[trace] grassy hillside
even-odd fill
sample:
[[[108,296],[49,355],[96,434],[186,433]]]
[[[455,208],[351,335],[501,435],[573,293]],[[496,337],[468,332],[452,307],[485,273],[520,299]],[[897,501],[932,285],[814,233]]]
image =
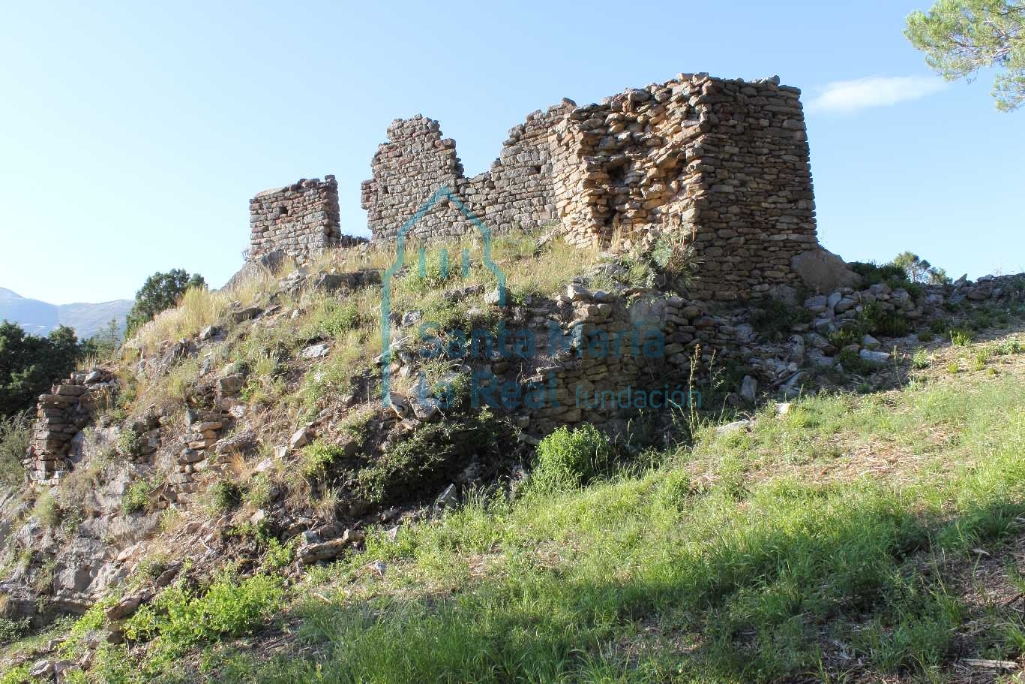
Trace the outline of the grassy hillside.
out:
[[[610,682],[907,681],[1015,681],[1025,647],[1025,574],[1025,338],[1020,331],[963,346],[936,344],[917,356],[907,386],[878,394],[817,396],[763,407],[749,421],[724,427],[708,421],[696,426],[694,443],[642,455],[582,486],[544,473],[572,460],[574,448],[600,448],[600,442],[548,439],[549,456],[514,498],[485,490],[460,509],[399,529],[384,525],[368,534],[363,552],[289,581],[269,570],[241,581],[227,574],[206,588],[171,587],[154,610],[140,610],[125,629],[131,645],[103,645],[90,665],[92,681]],[[72,660],[104,619],[98,608],[77,623],[61,649]],[[272,545],[266,558],[288,552]],[[2,681],[22,681],[14,671]]]
[[[337,250],[302,268],[261,271],[223,291],[193,290],[145,326],[91,378],[57,390],[88,398],[87,414],[71,416],[47,398],[56,425],[84,416],[71,461],[54,461],[65,472],[43,485],[0,492],[0,684],[52,677],[71,682],[327,681],[376,682],[805,682],[1016,681],[1025,654],[1025,577],[1019,565],[1025,545],[1025,338],[1022,278],[926,289],[895,276],[861,292],[722,308],[684,320],[731,327],[745,355],[718,360],[695,338],[689,368],[663,377],[702,392],[705,407],[641,412],[605,434],[586,422],[574,429],[530,430],[530,418],[468,402],[474,363],[513,378],[530,370],[495,358],[454,361],[415,353],[428,342],[418,321],[434,321],[454,341],[470,327],[571,322],[601,306],[572,300],[583,289],[628,301],[652,281],[659,263],[637,254],[604,255],[518,234],[496,239],[492,255],[508,276],[512,307],[495,306],[493,276],[474,252],[469,273],[444,269],[440,250],[396,274],[390,299],[393,396],[413,397],[420,372],[426,388],[451,387],[452,400],[436,410],[382,405],[382,270],[395,259],[388,249]],[[746,398],[738,391],[753,374],[763,390]],[[7,460],[18,480],[24,439]],[[838,315],[816,323],[813,307]]]

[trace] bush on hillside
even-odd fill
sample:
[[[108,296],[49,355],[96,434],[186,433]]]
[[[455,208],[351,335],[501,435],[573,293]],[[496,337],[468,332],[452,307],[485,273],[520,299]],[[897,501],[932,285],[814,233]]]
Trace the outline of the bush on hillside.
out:
[[[27,413],[6,417],[0,417],[0,485],[15,486],[24,480],[25,473],[22,463],[29,445],[31,437],[31,419]]]
[[[34,407],[38,396],[48,391],[51,384],[68,376],[85,353],[72,328],[60,326],[45,337],[27,334],[18,324],[5,321],[0,324],[0,416],[10,416]]]
[[[130,336],[144,324],[151,320],[158,314],[177,305],[182,296],[189,290],[195,288],[206,289],[207,284],[200,274],[190,274],[182,269],[173,269],[165,273],[158,272],[149,277],[136,295],[136,301],[127,318],[126,337]]]
[[[547,435],[537,447],[537,461],[532,478],[533,486],[541,490],[566,489],[584,485],[608,471],[614,459],[614,449],[608,438],[591,424],[585,423],[572,431],[564,426]]]
[[[456,477],[475,458],[492,463],[499,461],[511,441],[507,424],[485,411],[476,417],[454,418],[422,426],[408,439],[391,446],[379,457],[358,472],[355,477],[356,491],[365,500],[374,504],[391,504],[422,499],[426,496],[436,495],[442,488],[454,481]]]

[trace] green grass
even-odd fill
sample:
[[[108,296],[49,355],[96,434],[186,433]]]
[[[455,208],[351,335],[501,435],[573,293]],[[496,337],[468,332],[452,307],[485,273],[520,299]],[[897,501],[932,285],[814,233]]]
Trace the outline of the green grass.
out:
[[[948,332],[953,346],[966,347],[971,345],[973,339],[973,335],[971,331],[963,329],[953,329]]]
[[[152,488],[151,483],[145,480],[136,480],[127,487],[122,497],[121,504],[121,508],[123,512],[128,514],[140,512],[146,510],[150,502],[150,492]]]
[[[1025,641],[1025,627],[1018,612],[994,606],[976,612],[954,581],[959,568],[969,568],[979,547],[997,556],[1008,538],[1021,534],[1019,517],[1025,514],[1025,403],[1015,379],[1001,378],[968,389],[934,386],[890,395],[823,397],[801,401],[782,418],[760,413],[751,431],[717,437],[712,429],[699,434],[697,447],[669,455],[662,466],[637,475],[613,477],[582,489],[533,491],[516,500],[481,496],[445,518],[405,527],[394,542],[384,532],[369,536],[366,553],[314,574],[292,608],[302,648],[311,648],[319,657],[304,660],[286,654],[259,664],[239,650],[221,649],[206,663],[222,680],[386,682],[616,681],[753,682],[798,677],[838,680],[865,672],[940,681],[964,648],[962,637],[972,634],[968,657],[1017,658]],[[916,457],[893,477],[807,478],[789,467],[857,464],[854,452],[861,445]],[[365,567],[371,558],[389,564],[385,579],[369,579]]]
[[[90,681],[602,682],[945,681],[960,658],[1019,659],[1025,651],[1025,623],[1019,611],[971,581],[983,550],[995,562],[989,573],[1020,592],[1025,582],[1010,566],[1025,516],[1025,399],[1010,356],[1023,351],[1018,341],[962,349],[967,368],[1003,365],[1000,376],[964,374],[953,380],[924,354],[911,360],[924,379],[897,392],[803,397],[780,416],[772,405],[758,412],[749,427],[724,434],[697,422],[686,446],[617,465],[616,452],[589,427],[557,431],[543,442],[525,483],[462,494],[463,507],[388,531],[394,520],[369,531],[364,548],[327,567],[310,568],[292,583],[296,543],[261,538],[258,560],[233,566],[240,572],[173,586],[128,622],[128,645],[100,647]],[[347,462],[326,442],[307,446],[293,472],[299,479],[346,471],[337,484],[382,507],[422,494],[425,504],[475,459],[491,464],[514,454],[502,423],[460,413],[443,422],[422,424],[411,438],[369,458],[361,454]],[[336,343],[362,340],[362,330],[340,325],[331,357],[311,365],[295,406],[308,412],[331,397],[327,389],[346,386],[352,361],[367,350]],[[243,488],[223,482],[209,492],[212,508],[222,512],[270,503],[269,481],[262,477]],[[370,426],[369,413],[344,420],[341,430],[361,442]],[[103,623],[102,611],[93,611],[76,626],[81,633]],[[36,514],[59,521],[60,507],[41,501]]]

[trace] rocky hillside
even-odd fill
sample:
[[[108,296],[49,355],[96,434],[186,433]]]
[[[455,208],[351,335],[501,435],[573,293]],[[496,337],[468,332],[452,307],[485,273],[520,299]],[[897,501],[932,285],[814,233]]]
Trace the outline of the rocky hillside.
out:
[[[126,316],[134,303],[130,300],[118,300],[96,304],[78,303],[63,305],[55,305],[37,300],[25,298],[10,290],[0,288],[0,320],[7,320],[19,324],[25,331],[35,335],[43,336],[59,326],[63,325],[73,328],[80,339],[86,339],[98,333],[114,319],[118,322],[119,328],[123,330]]]
[[[435,250],[389,272],[395,254],[365,246],[334,250],[307,267],[253,262],[222,292],[195,291],[138,332],[118,357],[80,371],[42,397],[24,468],[30,485],[6,491],[0,504],[5,681],[71,681],[428,681],[588,680],[762,681],[822,677],[866,681],[956,670],[967,659],[1017,665],[1025,631],[1003,630],[1011,612],[985,613],[970,579],[981,563],[1003,602],[1017,578],[996,561],[1012,557],[1021,498],[1022,367],[1025,279],[1021,275],[926,288],[889,269],[859,265],[859,286],[819,293],[781,289],[758,305],[712,307],[687,299],[686,269],[673,269],[672,244],[656,242],[646,253],[580,251],[555,240],[518,236],[497,240],[492,254],[508,285],[504,301],[475,244],[467,243],[468,267]],[[616,338],[627,347],[647,328],[661,341],[646,353],[611,355]]]

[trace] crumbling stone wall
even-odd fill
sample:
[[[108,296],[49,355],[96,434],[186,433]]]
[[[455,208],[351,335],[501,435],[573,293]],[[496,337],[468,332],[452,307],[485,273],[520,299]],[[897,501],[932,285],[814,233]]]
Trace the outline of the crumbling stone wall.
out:
[[[580,108],[570,101],[530,116],[525,124],[512,129],[499,158],[488,172],[466,180],[452,139],[442,139],[438,122],[421,117],[393,122],[372,163],[373,179],[363,183],[362,199],[374,240],[388,242],[438,188],[448,186],[492,231],[538,228],[558,221],[567,240],[573,244],[606,246],[618,238],[644,242],[669,231],[690,245],[697,268],[690,295],[702,300],[731,300],[763,296],[776,286],[800,283],[790,264],[791,258],[817,246],[809,152],[799,89],[779,85],[779,78],[751,82],[682,74],[672,81],[632,90]],[[429,239],[455,238],[473,230],[470,222],[442,202],[417,221],[410,234]]]
[[[71,454],[74,440],[90,422],[97,406],[109,400],[116,389],[117,382],[112,375],[104,371],[92,371],[88,373],[75,372],[66,380],[52,386],[50,393],[41,395],[38,399],[36,418],[32,439],[24,464],[30,480],[42,484],[54,484],[63,474],[72,471]]]
[[[455,141],[442,136],[439,122],[419,115],[411,119],[394,121],[388,129],[388,142],[381,145],[372,162],[375,177],[362,184],[362,205],[368,212],[368,226],[377,240],[393,241],[400,230],[438,189],[446,186],[491,230],[500,232],[512,229],[534,230],[557,217],[548,136],[553,123],[562,116],[562,107],[555,107],[545,112],[533,112],[523,124],[511,129],[500,156],[489,171],[467,179],[457,154]],[[413,238],[430,239],[456,238],[474,231],[472,222],[443,199],[428,210],[412,227],[408,235]]]
[[[627,421],[645,409],[660,411],[686,410],[690,401],[700,408],[704,398],[688,384],[692,363],[709,364],[715,354],[726,359],[736,342],[734,329],[723,320],[707,314],[698,303],[652,291],[638,291],[625,297],[614,297],[602,292],[592,292],[575,282],[558,301],[569,308],[570,318],[559,323],[563,334],[575,338],[573,348],[552,356],[552,363],[527,377],[527,381],[543,382],[554,373],[557,404],[551,403],[533,412],[530,417],[532,431],[543,436],[561,425],[588,422],[613,432],[626,432]],[[552,353],[541,340],[540,350]]]
[[[341,236],[337,184],[335,176],[327,175],[323,181],[316,179],[302,180],[288,186],[266,190],[258,193],[250,202],[251,245],[248,258],[257,259],[270,253],[277,251],[303,262],[327,249],[346,245],[348,240],[356,240]]]

